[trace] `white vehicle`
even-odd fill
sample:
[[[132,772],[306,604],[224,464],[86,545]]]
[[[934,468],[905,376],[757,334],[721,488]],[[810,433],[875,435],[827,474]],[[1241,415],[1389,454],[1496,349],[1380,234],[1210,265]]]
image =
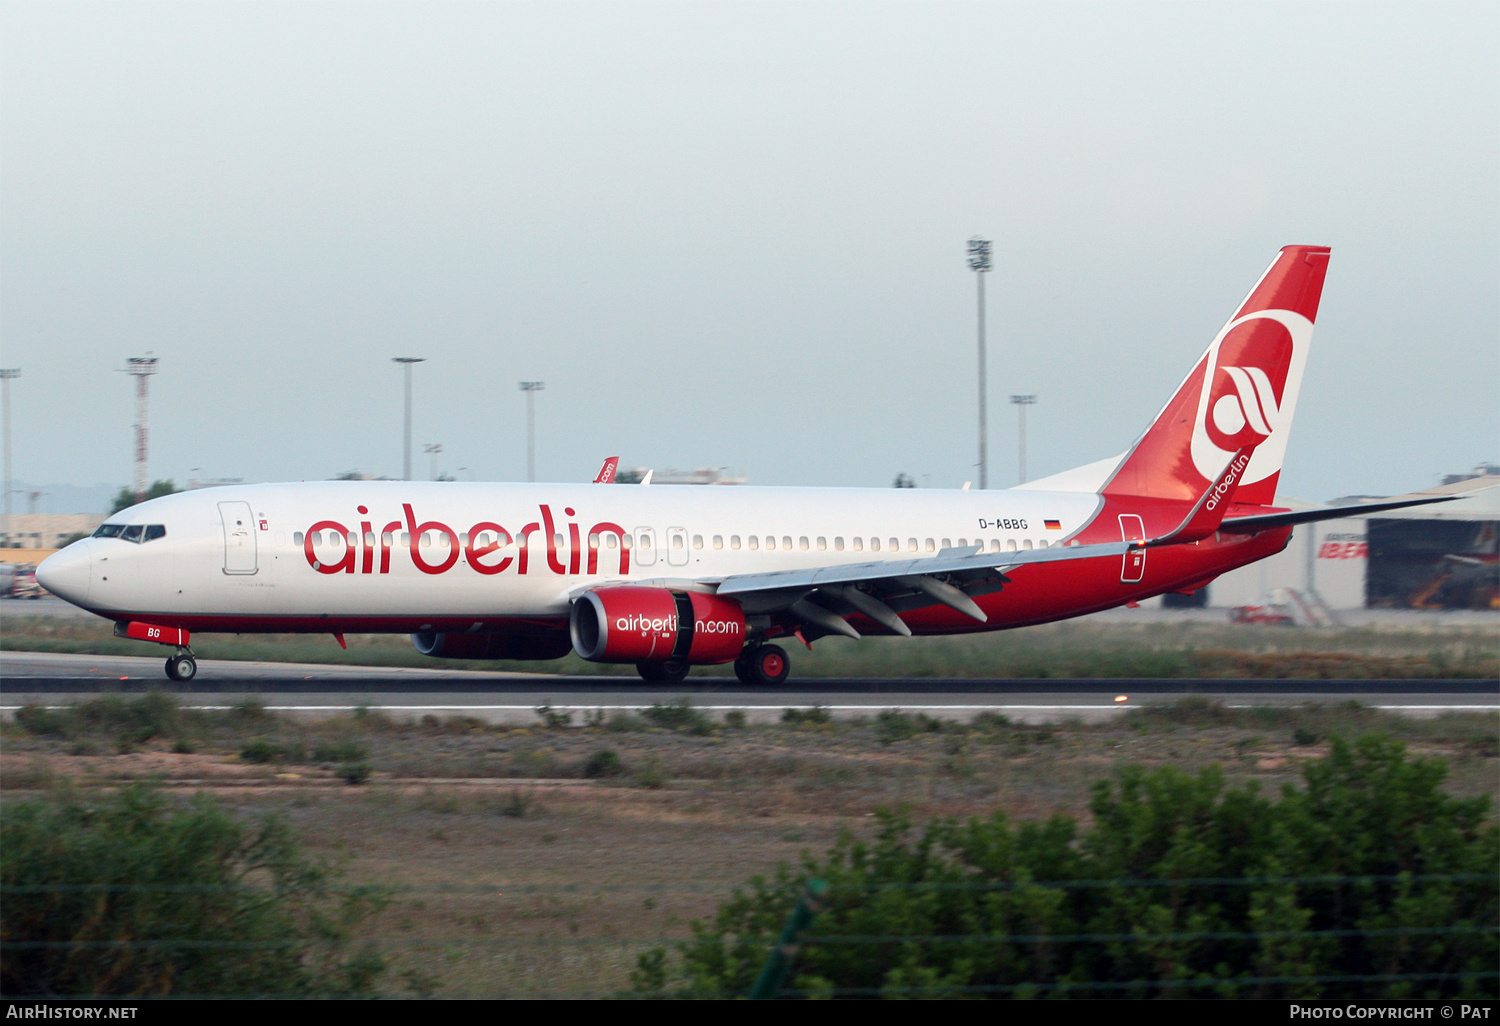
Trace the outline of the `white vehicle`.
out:
[[[43,563],[38,576],[49,591],[115,622],[117,634],[173,646],[165,671],[175,681],[195,675],[190,632],[326,632],[409,632],[419,651],[436,657],[544,660],[568,653],[605,663],[633,663],[647,680],[679,680],[693,664],[731,663],[746,683],[775,684],[787,678],[790,660],[775,638],[809,643],[826,636],[950,634],[1017,627],[1076,616],[1171,591],[1193,591],[1223,573],[1282,550],[1294,524],[1348,515],[1348,508],[1289,512],[1273,503],[1329,257],[1326,247],[1285,247],[1155,420],[1124,455],[1010,490],[969,491],[752,487],[671,488],[616,485],[335,482],[231,486],[170,495],[131,507]],[[1368,514],[1411,502],[1358,506]]]

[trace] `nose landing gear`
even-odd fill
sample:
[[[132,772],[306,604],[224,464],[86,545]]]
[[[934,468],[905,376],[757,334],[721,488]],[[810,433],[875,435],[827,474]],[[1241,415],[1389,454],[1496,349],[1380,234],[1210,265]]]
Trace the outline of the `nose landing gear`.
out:
[[[190,651],[182,650],[167,659],[165,663],[165,671],[168,678],[174,681],[186,682],[191,680],[195,677],[197,669],[195,658]]]
[[[197,669],[195,657],[190,649],[190,632],[183,629],[135,621],[116,622],[114,629],[115,636],[152,642],[161,645],[174,647],[176,653],[167,659],[165,665],[166,676],[172,681],[190,681],[195,677]]]

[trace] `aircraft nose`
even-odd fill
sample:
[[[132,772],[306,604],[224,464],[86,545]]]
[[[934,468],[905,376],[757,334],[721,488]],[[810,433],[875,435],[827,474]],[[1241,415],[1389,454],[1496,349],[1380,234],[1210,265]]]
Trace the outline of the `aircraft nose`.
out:
[[[75,604],[81,605],[87,602],[91,579],[92,556],[90,539],[82,539],[57,552],[43,561],[37,568],[37,582],[49,592]]]

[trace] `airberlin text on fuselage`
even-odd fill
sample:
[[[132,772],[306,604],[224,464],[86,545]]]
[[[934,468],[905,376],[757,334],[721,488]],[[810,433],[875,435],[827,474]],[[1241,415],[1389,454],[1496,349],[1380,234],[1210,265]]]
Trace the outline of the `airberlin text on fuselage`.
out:
[[[621,631],[643,633],[658,632],[674,634],[678,631],[678,620],[676,616],[660,618],[649,618],[638,614],[616,618],[615,628]],[[730,620],[697,620],[694,625],[694,630],[699,633],[714,634],[740,634],[744,625]]]
[[[349,541],[354,532],[342,522],[321,519],[306,530],[303,549],[309,567],[322,574],[389,574],[394,541],[404,530],[411,563],[424,574],[444,574],[456,566],[462,552],[468,567],[479,574],[494,575],[512,568],[520,575],[532,572],[531,539],[539,533],[545,541],[545,560],[548,571],[560,575],[596,574],[598,570],[600,540],[608,534],[617,537],[620,575],[629,572],[629,550],[625,528],[611,522],[600,522],[588,529],[588,558],[584,571],[582,537],[578,523],[567,521],[568,545],[566,553],[560,552],[558,527],[549,504],[539,504],[540,521],[528,523],[513,535],[507,528],[493,521],[480,521],[469,527],[463,542],[458,531],[448,524],[434,520],[419,523],[410,503],[403,503],[403,520],[392,520],[375,532],[372,520],[360,520],[356,542]],[[429,533],[447,537],[447,554],[435,563],[425,558],[420,545],[421,537]],[[341,552],[319,554],[314,550],[322,531],[335,532]],[[368,515],[368,508],[360,505],[356,511],[362,516]],[[565,517],[576,516],[573,508],[564,508]],[[496,556],[502,550],[510,550],[508,554]]]

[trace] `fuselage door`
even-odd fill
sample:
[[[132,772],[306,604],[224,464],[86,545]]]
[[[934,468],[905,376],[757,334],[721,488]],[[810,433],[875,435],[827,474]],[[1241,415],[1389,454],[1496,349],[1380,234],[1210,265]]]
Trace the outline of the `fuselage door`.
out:
[[[647,527],[638,527],[635,532],[633,562],[638,566],[653,566],[657,558],[656,547],[656,538],[654,529]]]
[[[688,533],[686,529],[678,527],[668,528],[666,544],[666,556],[669,564],[675,566],[685,566],[689,561],[688,538]]]
[[[248,575],[257,573],[257,559],[256,540],[250,505],[246,502],[219,502],[218,506],[223,527],[224,543],[224,560],[223,573],[233,575]]]
[[[1147,551],[1143,548],[1132,548],[1123,555],[1121,582],[1129,584],[1140,583],[1143,578]],[[1145,540],[1143,520],[1139,514],[1118,514],[1118,520],[1121,528],[1122,540],[1126,542],[1140,542]]]

